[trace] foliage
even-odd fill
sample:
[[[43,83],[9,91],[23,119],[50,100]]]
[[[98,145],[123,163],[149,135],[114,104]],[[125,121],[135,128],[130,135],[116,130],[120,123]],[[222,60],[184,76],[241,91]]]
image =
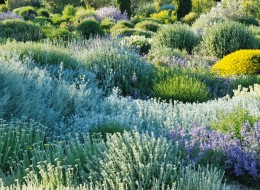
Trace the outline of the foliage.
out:
[[[123,20],[118,22],[111,28],[111,32],[122,29],[129,28],[134,28],[134,25],[129,21],[128,21]]]
[[[12,38],[18,41],[36,41],[41,39],[42,37],[42,33],[41,28],[37,25],[31,22],[24,21],[19,19],[8,19],[1,22],[0,23],[0,37],[3,38]]]
[[[61,16],[63,15],[55,14],[53,15],[52,15],[51,19],[53,24],[55,25],[59,25],[63,22],[67,22],[67,19],[63,17]]]
[[[7,6],[5,5],[7,4],[0,4],[0,13],[4,12],[8,12],[9,10]]]
[[[11,19],[21,19],[23,18],[19,15],[15,13],[8,11],[9,12],[0,13],[0,22],[4,20]]]
[[[101,7],[111,6],[111,0],[94,0],[96,1],[90,0],[81,0],[81,3],[82,1],[85,5],[85,7],[92,7],[96,9],[103,8]]]
[[[190,25],[194,23],[195,21],[199,16],[198,14],[194,12],[190,12],[190,13],[186,15],[181,19],[183,23],[184,22],[186,24]]]
[[[122,38],[121,43],[122,44],[128,47],[137,49],[141,55],[143,54],[147,54],[149,51],[151,47],[151,40],[147,38],[144,36],[133,35],[133,36],[126,37]]]
[[[123,95],[133,95],[136,90],[143,95],[149,93],[151,86],[153,75],[154,69],[152,65],[148,62],[143,59],[135,52],[125,47],[120,45],[116,41],[102,40],[101,41],[95,40],[93,46],[88,51],[84,53],[84,59],[87,68],[94,73],[95,73],[100,87],[111,91],[114,87],[118,87],[122,92]],[[146,73],[145,75],[142,73]]]
[[[179,19],[183,17],[190,12],[191,12],[192,8],[192,0],[175,0],[177,5],[177,11],[176,9],[177,18]]]
[[[171,15],[169,10],[164,10],[157,13],[154,13],[150,15],[151,18],[156,19],[160,21],[165,24],[172,23],[176,20],[176,17],[173,12]]]
[[[28,0],[24,1],[18,0],[5,0],[5,2],[8,8],[11,10],[21,7],[27,6],[40,7],[41,3],[39,0]]]
[[[210,94],[208,89],[205,83],[196,78],[197,77],[182,74],[178,74],[178,71],[171,70],[169,71],[164,71],[163,69],[162,73],[159,73],[159,77],[153,87],[153,97],[159,98],[163,100],[166,100],[167,102],[176,100],[184,102],[202,102],[206,101],[210,98]]]
[[[145,3],[144,5],[140,6],[138,6],[135,10],[135,15],[140,16],[148,17],[152,14],[157,12],[156,7],[157,6],[153,3],[149,2]]]
[[[252,116],[248,110],[242,109],[238,107],[237,110],[228,114],[219,113],[219,114],[217,117],[217,121],[212,121],[210,125],[211,128],[216,131],[219,130],[223,133],[225,134],[228,132],[229,132],[236,136],[235,137],[240,139],[243,140],[241,134],[241,133],[243,126],[244,123],[247,123],[252,126],[258,121],[260,120],[260,117]]]
[[[117,37],[115,38],[121,37],[132,36],[136,35],[141,36],[145,36],[146,38],[150,38],[151,36],[151,32],[147,31],[144,31],[131,28],[124,28],[116,30],[112,30],[113,28],[112,26],[111,31],[112,38],[113,37]]]
[[[117,21],[126,20],[126,21],[129,20],[127,14],[125,13],[123,13],[118,9],[112,6],[108,6],[110,7],[104,7],[97,10],[97,18],[98,16],[99,20],[101,20],[105,18],[110,18],[117,22]]]
[[[259,26],[259,21],[253,17],[247,16],[241,16],[237,18],[236,21],[237,21],[244,24],[248,26],[250,25]]]
[[[247,15],[248,15],[255,18],[260,19],[260,1],[258,0],[250,0],[248,1],[244,1],[243,4],[243,8],[246,14]]]
[[[216,0],[192,0],[192,12],[194,12],[198,14],[205,13],[209,11],[212,7],[216,5]]]
[[[46,8],[51,12],[54,13],[61,13],[64,8],[68,5],[79,6],[81,4],[81,0],[61,0],[63,1],[57,0],[42,0],[41,2],[45,7]]]
[[[75,18],[79,20],[80,21],[81,21],[86,18],[96,18],[97,16],[96,10],[95,10],[91,8],[86,9],[84,8],[78,8],[76,13]]]
[[[166,25],[161,27],[155,35],[154,33],[152,44],[152,52],[157,49],[159,49],[168,48],[172,50],[177,48],[181,50],[183,49],[187,50],[187,52],[191,53],[192,49],[195,47],[198,42],[198,38],[197,37],[191,30],[188,26],[179,24],[175,24],[173,25]]]
[[[91,19],[88,19],[84,21],[77,26],[77,32],[81,35],[88,39],[89,38],[92,36],[100,35],[100,36],[104,34],[104,32],[101,27],[99,22],[97,20],[93,19],[89,18]]]
[[[63,10],[62,13],[63,16],[66,17],[71,16],[75,16],[77,11],[75,7],[72,5],[66,5]]]
[[[25,20],[29,20],[35,18],[36,15],[37,17],[37,13],[35,8],[31,6],[28,6],[24,7],[20,7],[17,9],[16,9],[17,11],[14,10],[14,12],[19,12],[17,13],[25,19]]]
[[[142,21],[136,24],[135,27],[136,29],[140,29],[141,30],[155,32],[159,29],[160,25],[159,23],[158,25],[158,23],[151,20],[146,20]]]
[[[56,28],[49,26],[45,26],[47,27],[43,27],[43,33],[45,37],[51,40],[54,40],[61,39],[65,41],[67,41],[73,38],[74,36],[75,38],[75,35],[67,29],[65,28]]]
[[[259,63],[260,59],[260,50],[239,50],[226,56],[221,60],[214,65],[211,69],[211,72],[219,74],[223,76],[238,75],[260,74],[260,67]]]
[[[110,32],[110,29],[115,25],[115,21],[114,20],[110,18],[105,18],[107,19],[103,19],[100,24],[101,28],[107,32]]]
[[[122,13],[126,13],[129,18],[131,17],[131,0],[115,0],[115,5],[121,12]]]
[[[49,18],[44,17],[40,16],[37,16],[33,21],[33,23],[39,24],[39,25],[43,26],[47,24],[51,24],[52,22],[53,21]],[[42,28],[43,32],[44,34],[44,31]]]
[[[42,16],[48,18],[50,17],[50,14],[47,9],[43,8],[41,8],[37,10],[37,14],[38,16]]]
[[[222,57],[237,50],[242,49],[252,49],[257,48],[257,41],[255,37],[251,31],[245,26],[239,23],[228,21],[230,22],[225,22],[217,24],[208,30],[207,34],[203,37],[202,46],[202,50],[205,54],[213,56]]]

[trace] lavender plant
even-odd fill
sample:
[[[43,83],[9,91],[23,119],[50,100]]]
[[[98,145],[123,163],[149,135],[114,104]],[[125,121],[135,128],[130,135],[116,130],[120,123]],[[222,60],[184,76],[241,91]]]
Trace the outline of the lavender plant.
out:
[[[0,13],[0,21],[6,20],[9,19],[23,19],[21,16],[13,12],[10,11],[6,12]]]
[[[120,10],[112,6],[108,6],[110,7],[104,7],[97,10],[97,18],[98,16],[99,20],[103,20],[105,18],[110,18],[114,20],[115,21],[125,20],[129,20],[129,19],[126,13],[122,14]]]

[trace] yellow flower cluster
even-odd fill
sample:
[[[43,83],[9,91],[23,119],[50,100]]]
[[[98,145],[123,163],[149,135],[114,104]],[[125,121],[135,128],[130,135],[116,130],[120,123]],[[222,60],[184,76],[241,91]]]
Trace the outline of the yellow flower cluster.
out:
[[[176,20],[177,17],[176,17],[174,12],[173,11],[171,15],[169,10],[164,10],[162,11],[161,11],[158,13],[151,14],[150,17],[161,21],[165,24],[171,23]]]
[[[211,67],[211,73],[216,73],[222,76],[242,75],[259,74],[260,74],[260,49],[256,50],[239,50],[230,54],[226,56]]]

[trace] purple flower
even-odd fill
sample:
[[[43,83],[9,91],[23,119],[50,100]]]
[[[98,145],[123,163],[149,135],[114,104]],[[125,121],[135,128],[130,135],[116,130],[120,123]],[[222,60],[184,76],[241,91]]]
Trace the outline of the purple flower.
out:
[[[17,14],[10,11],[6,12],[0,13],[0,21],[1,21],[9,19],[22,19],[22,17]]]

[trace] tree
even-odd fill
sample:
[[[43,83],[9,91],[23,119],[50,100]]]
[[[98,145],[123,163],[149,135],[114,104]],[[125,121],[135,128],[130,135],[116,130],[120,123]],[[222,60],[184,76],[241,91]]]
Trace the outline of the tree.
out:
[[[120,9],[119,10],[123,13],[124,13],[126,12],[129,18],[131,15],[131,0],[116,0],[116,7]]]
[[[190,12],[191,12],[192,8],[192,0],[175,0],[177,5],[177,18],[179,19],[183,17]]]

